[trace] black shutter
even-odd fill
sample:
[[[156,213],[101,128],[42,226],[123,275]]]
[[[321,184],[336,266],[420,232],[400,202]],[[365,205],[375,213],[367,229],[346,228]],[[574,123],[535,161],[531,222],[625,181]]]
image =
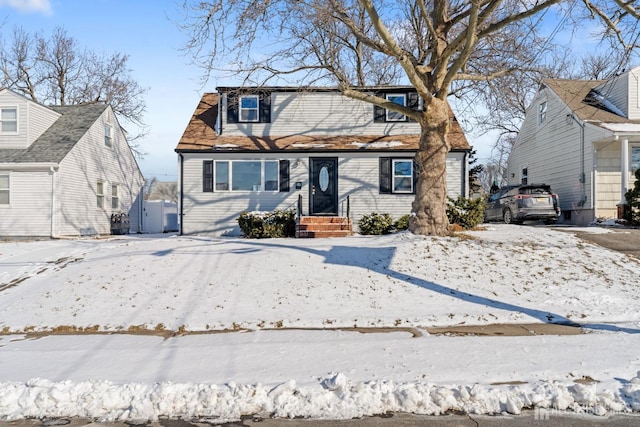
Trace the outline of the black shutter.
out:
[[[420,102],[419,101],[419,97],[417,92],[411,92],[407,93],[407,107],[415,110],[419,110],[419,106]]]
[[[203,184],[202,188],[203,188],[202,192],[213,192],[213,160],[208,160],[203,162]]]
[[[392,194],[391,179],[391,158],[385,157],[381,157],[379,160],[379,190],[380,194]]]
[[[377,123],[382,123],[386,121],[386,109],[383,108],[378,106],[374,105],[374,122]]]
[[[290,192],[289,174],[290,160],[279,160],[279,192]]]
[[[271,123],[271,94],[268,92],[265,93],[261,93],[259,97],[259,111],[260,123]]]
[[[237,93],[227,93],[227,123],[238,123],[239,109],[239,103],[238,105],[239,99]]]

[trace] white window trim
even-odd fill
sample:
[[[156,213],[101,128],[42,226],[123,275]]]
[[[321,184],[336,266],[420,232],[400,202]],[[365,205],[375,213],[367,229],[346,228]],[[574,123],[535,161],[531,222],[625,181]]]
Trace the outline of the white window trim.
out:
[[[105,193],[104,195],[105,190],[106,182],[99,179],[96,183],[96,207],[99,209],[104,209],[105,203]],[[100,187],[102,187],[102,191],[100,193]]]
[[[546,123],[547,120],[546,120],[548,112],[548,104],[546,100],[541,100],[537,105],[537,121],[538,125],[542,125]]]
[[[412,194],[414,190],[413,185],[414,187],[414,179],[413,179],[415,171],[413,169],[414,167],[412,159],[400,159],[402,158],[394,159],[392,157],[391,172],[391,192],[397,194]],[[403,175],[395,175],[395,164],[399,162],[409,162],[411,165],[411,173],[409,176]],[[395,179],[398,178],[410,178],[411,187],[409,191],[400,191],[395,189]]]
[[[280,189],[279,168],[279,160],[263,159],[258,160],[214,160],[213,185],[214,192],[234,192],[236,193],[259,192],[278,193]],[[261,162],[261,182],[259,190],[233,190],[233,163],[245,163],[248,162]],[[278,172],[277,179],[277,188],[274,190],[265,190],[266,177],[265,175],[266,171],[265,167],[265,163],[275,163]],[[227,178],[228,186],[228,190],[217,190],[217,162],[228,163],[228,174]]]
[[[402,122],[407,121],[406,115],[387,109],[385,111],[385,120],[388,122]],[[403,93],[390,93],[385,95],[388,102],[390,97],[402,97],[404,101],[402,105],[406,107],[407,103],[407,95]],[[398,118],[390,118],[390,113],[394,115],[398,115]]]
[[[632,175],[635,174],[634,165],[634,151],[638,153],[637,155],[638,157],[636,160],[636,164],[640,169],[640,145],[636,144],[631,144],[630,146],[629,159],[629,171]]]
[[[19,110],[18,106],[8,105],[0,107],[0,134],[5,135],[15,135],[19,134]],[[12,131],[4,132],[2,130],[2,124],[4,121],[1,114],[2,110],[10,110],[12,109],[16,111],[16,120],[15,118],[16,126],[16,131]],[[13,119],[9,121],[13,122]]]
[[[114,183],[112,184],[111,185],[111,208],[114,210],[119,210],[120,208],[120,194],[119,196],[120,190],[120,185],[115,183]],[[115,200],[117,204],[118,205],[114,207],[114,200]],[[115,196],[114,193],[114,188],[115,190]]]
[[[252,123],[260,121],[260,97],[257,95],[243,95],[239,96],[238,103],[238,122],[248,122]],[[256,108],[242,108],[242,100],[247,98],[255,98],[256,102]],[[244,110],[249,111],[256,110],[256,118],[253,120],[245,120],[242,114]]]
[[[2,173],[0,173],[0,176],[4,177],[5,176],[7,177],[8,181],[8,185],[5,189],[0,187],[0,192],[6,192],[8,195],[8,201],[6,204],[0,203],[0,207],[5,207],[10,206],[11,202],[11,178],[10,174]]]
[[[104,145],[107,147],[112,148],[113,146],[113,127],[110,123],[105,123],[104,126]]]

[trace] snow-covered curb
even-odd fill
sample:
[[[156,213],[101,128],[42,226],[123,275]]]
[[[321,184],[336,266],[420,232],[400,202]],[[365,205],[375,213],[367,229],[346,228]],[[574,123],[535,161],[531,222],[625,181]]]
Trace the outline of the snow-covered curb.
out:
[[[608,390],[598,391],[596,384],[568,384],[546,381],[531,385],[465,386],[441,386],[418,382],[398,383],[391,381],[352,382],[344,374],[336,374],[319,380],[320,388],[298,387],[293,379],[272,388],[259,385],[243,385],[232,383],[221,385],[163,383],[117,385],[107,381],[94,381],[75,383],[67,381],[57,383],[39,379],[26,382],[0,382],[0,418],[4,420],[27,418],[70,417],[85,417],[104,421],[145,421],[163,418],[204,419],[211,423],[238,420],[244,415],[272,416],[282,418],[347,419],[393,412],[401,412],[428,415],[440,415],[450,412],[459,412],[473,414],[520,414],[522,410],[543,408],[601,415],[612,413],[627,413],[640,410],[640,371],[637,376],[622,386],[618,392]]]

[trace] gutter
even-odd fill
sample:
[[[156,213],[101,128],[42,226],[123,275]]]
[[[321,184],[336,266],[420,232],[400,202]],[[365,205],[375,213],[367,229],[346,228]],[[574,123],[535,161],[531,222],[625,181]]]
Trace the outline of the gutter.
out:
[[[581,172],[579,177],[579,181],[581,184],[582,191],[582,195],[580,201],[578,201],[578,206],[583,208],[587,200],[586,189],[586,183],[585,160],[585,123],[577,119],[573,113],[569,113],[571,114],[567,114],[567,120],[572,120],[580,126],[580,164]]]

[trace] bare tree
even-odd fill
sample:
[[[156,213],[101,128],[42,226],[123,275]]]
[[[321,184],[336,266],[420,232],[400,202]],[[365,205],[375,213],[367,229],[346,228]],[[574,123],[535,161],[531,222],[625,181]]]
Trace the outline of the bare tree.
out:
[[[346,96],[398,112],[418,122],[421,127],[420,147],[416,155],[418,180],[409,228],[416,234],[446,235],[449,225],[446,213],[446,156],[450,148],[446,135],[449,124],[447,98],[452,92],[483,95],[479,89],[496,79],[520,70],[535,68],[541,56],[525,54],[541,48],[550,49],[554,35],[543,23],[545,18],[558,20],[560,25],[576,25],[582,18],[601,23],[602,36],[630,50],[637,44],[637,1],[611,0],[412,0],[394,2],[378,0],[210,0],[193,1],[184,0],[185,19],[182,27],[190,36],[186,48],[208,72],[218,70],[243,75],[245,84],[265,84],[283,79],[297,84],[332,83]],[[361,85],[377,83],[375,67],[379,62],[396,65],[402,72],[403,78],[416,88],[425,108],[419,111],[404,107],[360,90]],[[396,76],[390,75],[383,78],[390,83]]]
[[[9,41],[2,37],[0,47],[0,86],[12,89],[39,103],[51,105],[69,105],[102,103],[111,105],[117,115],[126,124],[133,125],[140,131],[136,134],[130,134],[128,140],[132,142],[145,134],[143,116],[145,109],[144,96],[146,92],[132,77],[128,64],[128,56],[120,53],[104,56],[80,48],[77,43],[64,29],[59,27],[54,30],[50,37],[37,33],[32,34],[21,28],[15,28]],[[134,151],[141,156],[140,146],[133,144]]]

